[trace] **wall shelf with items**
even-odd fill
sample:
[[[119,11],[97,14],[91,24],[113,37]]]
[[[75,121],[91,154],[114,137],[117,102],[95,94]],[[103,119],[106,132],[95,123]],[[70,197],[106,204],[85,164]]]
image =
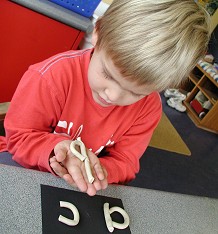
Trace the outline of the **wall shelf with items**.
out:
[[[185,90],[189,91],[189,94],[184,102],[185,107],[186,105],[188,115],[197,127],[213,132],[218,133],[218,82],[206,71],[205,71],[198,63],[189,76],[188,88]]]

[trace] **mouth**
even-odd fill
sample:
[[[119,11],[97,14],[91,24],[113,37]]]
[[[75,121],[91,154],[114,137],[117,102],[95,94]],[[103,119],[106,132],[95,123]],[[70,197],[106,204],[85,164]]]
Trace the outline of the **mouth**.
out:
[[[99,95],[97,97],[99,102],[105,106],[111,106],[112,104],[113,103],[109,103]]]

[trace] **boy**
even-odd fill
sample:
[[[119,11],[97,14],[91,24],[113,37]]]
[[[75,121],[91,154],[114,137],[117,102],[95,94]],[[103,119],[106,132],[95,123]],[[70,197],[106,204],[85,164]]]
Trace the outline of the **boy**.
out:
[[[161,102],[158,92],[170,87],[179,85],[204,54],[209,39],[207,14],[192,0],[115,0],[102,18],[97,21],[92,40],[94,48],[86,50],[64,52],[30,67],[23,77],[15,93],[5,120],[6,140],[5,150],[7,150],[13,155],[13,159],[24,167],[37,169],[43,171],[49,171],[61,177],[70,184],[91,195],[95,195],[98,190],[107,188],[108,183],[124,183],[135,178],[135,174],[139,172],[139,160],[149,143],[153,132],[161,117]],[[88,182],[83,162],[73,155],[70,149],[70,143],[80,136],[86,147],[95,180],[92,184]]]

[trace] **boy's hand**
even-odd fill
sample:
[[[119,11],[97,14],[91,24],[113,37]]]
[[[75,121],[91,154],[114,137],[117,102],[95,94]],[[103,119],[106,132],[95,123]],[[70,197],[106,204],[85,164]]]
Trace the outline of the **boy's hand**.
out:
[[[56,145],[54,149],[54,156],[50,158],[50,165],[54,172],[68,183],[73,186],[78,187],[80,191],[85,192],[91,196],[95,195],[97,191],[103,189],[107,188],[108,184],[107,179],[107,172],[105,168],[100,164],[100,160],[98,158],[95,154],[88,150],[87,149],[87,154],[89,158],[91,167],[92,173],[95,179],[91,185],[88,181],[85,169],[85,164],[72,154],[70,149],[70,145],[72,141],[68,140],[64,140]]]

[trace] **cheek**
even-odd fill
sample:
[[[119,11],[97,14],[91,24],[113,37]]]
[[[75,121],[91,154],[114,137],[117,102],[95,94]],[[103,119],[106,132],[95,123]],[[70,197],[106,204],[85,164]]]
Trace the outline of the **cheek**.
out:
[[[93,80],[96,76],[96,65],[95,67],[93,62],[91,62],[88,69],[88,78],[89,80]]]
[[[95,89],[96,91],[98,90],[100,85],[101,85],[101,80],[100,80],[98,72],[97,73],[96,69],[92,69],[92,68],[91,66],[88,72],[88,78],[89,84],[91,89]]]
[[[89,85],[92,90],[95,89],[95,82],[93,76],[93,74],[90,74],[88,78],[89,84]]]
[[[127,99],[126,100],[126,101],[128,104],[129,105],[133,104],[139,101],[145,97],[146,96],[142,96],[136,97],[130,94],[129,94]]]

